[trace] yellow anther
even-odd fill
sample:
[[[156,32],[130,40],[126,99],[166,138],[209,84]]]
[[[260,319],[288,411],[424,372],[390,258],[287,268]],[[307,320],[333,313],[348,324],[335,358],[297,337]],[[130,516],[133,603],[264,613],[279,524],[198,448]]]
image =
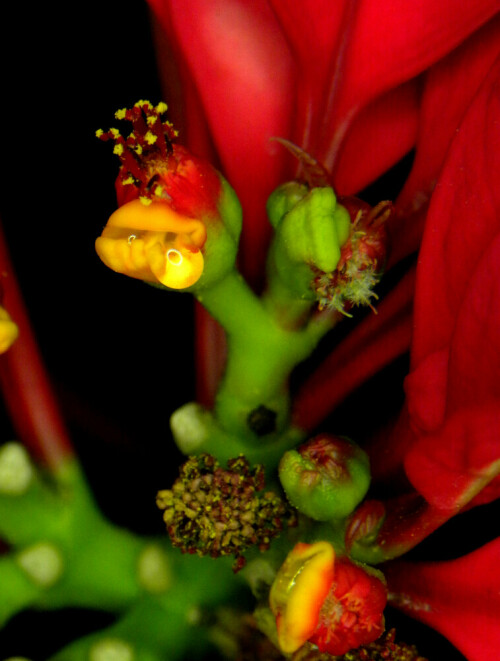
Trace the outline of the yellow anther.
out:
[[[128,109],[124,108],[116,111],[115,116],[116,119],[124,119],[126,115],[127,110]]]
[[[158,137],[150,131],[148,131],[144,136],[147,143],[150,145],[154,144],[157,141]]]
[[[113,153],[119,156],[123,153],[124,149],[124,148],[123,144],[118,143],[117,145],[116,143],[113,149]]]

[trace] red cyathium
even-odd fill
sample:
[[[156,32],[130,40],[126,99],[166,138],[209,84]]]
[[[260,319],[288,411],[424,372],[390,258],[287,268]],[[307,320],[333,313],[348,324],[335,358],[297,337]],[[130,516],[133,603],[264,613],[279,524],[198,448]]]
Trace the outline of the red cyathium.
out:
[[[380,574],[375,575],[354,564],[346,558],[337,558],[335,562],[335,572],[329,592],[321,608],[317,627],[310,639],[319,649],[333,655],[340,655],[376,640],[384,632],[384,620],[383,613],[387,599],[387,590]]]
[[[148,101],[139,101],[132,108],[119,110],[115,115],[116,119],[132,122],[132,131],[125,139],[118,130],[113,128],[106,132],[99,130],[96,135],[103,141],[111,140],[115,143],[114,152],[119,157],[121,165],[116,185],[119,206],[138,198],[146,200],[165,200],[171,208],[180,214],[196,218],[217,213],[217,204],[221,189],[221,181],[215,170],[208,162],[194,156],[184,147],[175,143],[178,134],[170,121],[163,119],[163,115],[168,111],[165,103],[160,103],[154,106]]]

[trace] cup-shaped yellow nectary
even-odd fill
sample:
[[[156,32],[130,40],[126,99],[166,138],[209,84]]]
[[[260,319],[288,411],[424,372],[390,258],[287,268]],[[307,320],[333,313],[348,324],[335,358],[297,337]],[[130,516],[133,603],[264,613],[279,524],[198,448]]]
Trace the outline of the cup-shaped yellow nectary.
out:
[[[196,283],[202,274],[204,265],[204,259],[201,250],[206,240],[206,230],[204,224],[199,220],[184,216],[174,211],[165,201],[149,201],[145,203],[139,198],[123,205],[111,215],[101,235],[96,241],[96,250],[101,260],[114,271],[155,284],[160,284],[173,289],[185,289]]]
[[[271,610],[276,618],[278,640],[282,653],[291,654],[304,644],[314,632],[318,623],[320,610],[331,586],[334,574],[335,551],[327,541],[320,541],[312,544],[298,543],[288,555],[278,572],[270,591],[269,601]]]

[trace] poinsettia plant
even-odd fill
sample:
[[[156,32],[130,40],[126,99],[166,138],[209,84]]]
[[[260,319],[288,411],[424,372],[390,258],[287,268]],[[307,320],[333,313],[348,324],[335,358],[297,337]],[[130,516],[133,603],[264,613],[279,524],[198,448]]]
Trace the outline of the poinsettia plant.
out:
[[[3,387],[22,440],[40,452],[53,471],[50,489],[19,444],[0,447],[0,532],[10,549],[0,560],[3,585],[0,614],[5,621],[23,608],[98,607],[119,614],[114,625],[62,649],[56,659],[152,659],[202,656],[214,648],[230,658],[358,659],[419,659],[417,650],[383,629],[386,603],[439,630],[471,661],[493,657],[500,642],[495,615],[499,608],[498,539],[484,507],[498,499],[500,486],[497,284],[498,280],[500,27],[497,2],[468,2],[456,12],[451,3],[410,2],[403,9],[388,2],[300,2],[224,0],[191,3],[151,0],[159,60],[173,125],[166,118],[166,105],[141,101],[115,115],[132,127],[128,136],[117,129],[97,132],[119,155],[118,204],[96,244],[99,256],[111,269],[162,289],[188,291],[198,300],[196,375],[200,402],[180,407],[170,421],[177,445],[188,457],[173,485],[156,485],[169,538],[142,538],[111,524],[98,512],[62,426],[33,343],[13,275],[6,277],[4,304],[22,332],[3,358]],[[489,542],[447,562],[417,562],[401,557],[439,530],[474,516],[486,525]],[[374,406],[365,398],[375,396],[365,382],[409,351],[403,408],[379,395]],[[11,318],[5,317],[6,345],[15,339]],[[2,272],[13,273],[5,252]]]

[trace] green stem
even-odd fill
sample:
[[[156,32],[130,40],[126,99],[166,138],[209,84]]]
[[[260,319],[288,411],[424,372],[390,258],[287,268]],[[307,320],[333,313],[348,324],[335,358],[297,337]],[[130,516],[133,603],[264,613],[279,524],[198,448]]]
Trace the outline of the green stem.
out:
[[[11,555],[0,557],[0,582],[1,588],[0,611],[0,626],[2,626],[13,616],[17,613],[33,604],[38,598],[40,593],[40,589],[26,574],[19,566]]]
[[[288,378],[292,369],[310,355],[322,335],[332,326],[324,321],[311,323],[304,329],[295,330],[283,327],[274,313],[253,293],[240,275],[234,271],[220,282],[198,294],[198,299],[226,330],[228,338],[228,356],[225,375],[216,400],[214,416],[222,428],[248,442],[258,441],[260,436],[271,432],[258,433],[249,423],[249,415],[264,407],[275,419],[273,433],[280,435],[287,429],[289,422],[289,397],[287,387]],[[304,307],[300,301],[295,311],[302,314]]]

